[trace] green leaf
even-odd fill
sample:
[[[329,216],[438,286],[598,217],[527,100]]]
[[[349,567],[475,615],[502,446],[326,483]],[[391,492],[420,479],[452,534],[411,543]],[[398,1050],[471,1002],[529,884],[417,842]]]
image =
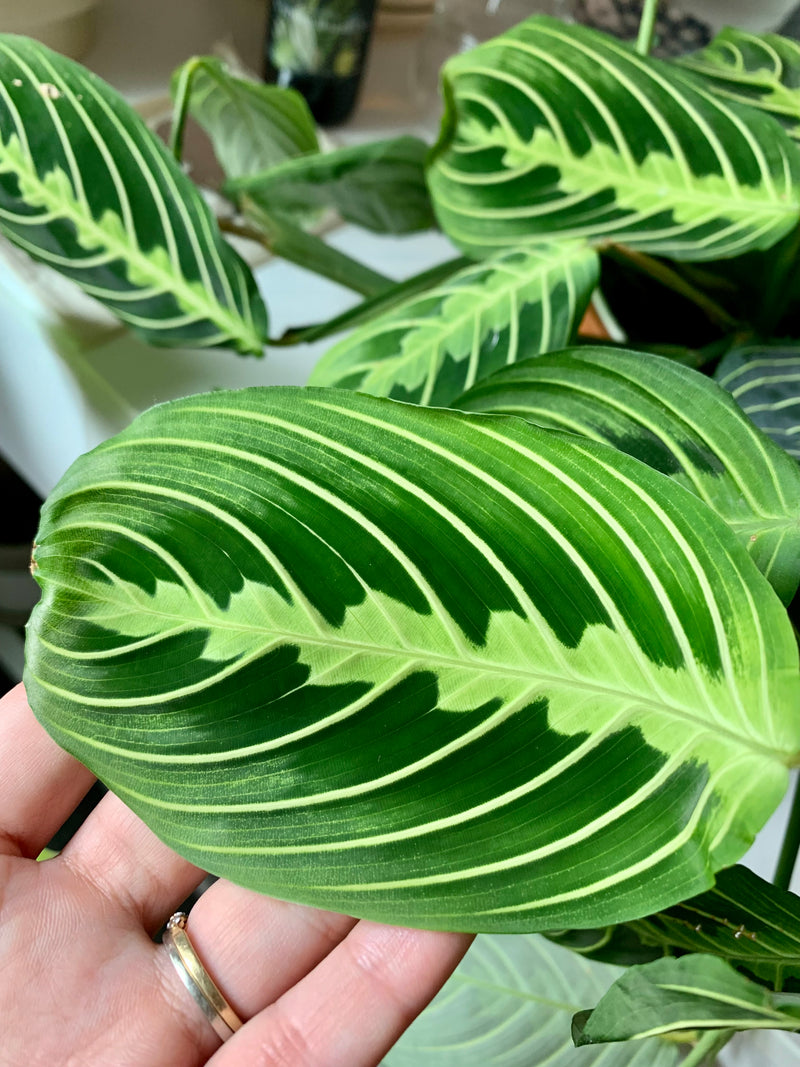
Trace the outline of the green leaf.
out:
[[[90,766],[170,845],[203,868],[264,892],[360,916],[434,928],[517,932],[617,922],[652,913],[711,886],[713,871],[737,861],[782,796],[798,747],[799,653],[786,612],[724,523],[701,501],[657,472],[604,445],[539,429],[521,419],[428,409],[344,391],[262,388],[192,397],[156,407],[71,467],[45,505],[33,566],[44,593],[30,623],[25,684],[35,712],[56,740]]]
[[[800,991],[800,897],[776,887],[741,865],[720,872],[714,889],[658,914],[630,925],[646,944],[661,946],[671,952],[676,950],[717,955],[774,989]]]
[[[470,265],[431,290],[411,298],[356,330],[328,351],[312,372],[310,383],[323,386],[340,386],[426,405],[447,405],[462,391],[499,368],[523,358],[567,344],[575,334],[598,278],[598,258],[585,244],[563,243],[506,251],[480,263]]]
[[[795,144],[769,117],[711,94],[677,66],[637,54],[626,45],[584,27],[541,16],[529,19],[503,35],[449,60],[442,73],[447,112],[428,176],[439,224],[461,249],[476,255],[557,235],[587,238],[594,243],[621,242],[640,250],[685,260],[708,260],[770,246],[797,224],[800,213],[800,154]]]
[[[800,42],[773,34],[759,36],[737,28],[726,27],[717,35],[709,46],[679,60],[681,66],[702,78],[715,94],[759,109],[776,118],[794,140],[800,140]]]
[[[345,221],[379,233],[404,234],[432,228],[436,225],[425,179],[424,162],[429,149],[423,141],[410,135],[392,139],[367,143],[285,161],[261,173],[247,176],[226,183],[224,191],[234,199],[246,198],[271,214],[304,214],[314,208],[334,208]]]
[[[226,346],[260,355],[267,335],[266,311],[249,268],[221,237],[213,217],[194,186],[134,111],[105,83],[75,63],[26,38],[0,34],[0,231],[32,256],[75,281],[151,344],[195,347]]]
[[[221,60],[213,57],[194,57],[177,69],[172,77],[172,95],[178,105],[184,100],[189,114],[208,134],[220,165],[229,179],[265,170],[289,158],[319,151],[319,146],[315,122],[303,97],[297,92],[232,74]]]
[[[682,1057],[677,1044],[656,1039],[631,1049],[620,1047],[577,1051],[569,1040],[571,1017],[583,1003],[595,1003],[620,973],[620,969],[585,961],[537,936],[485,936],[479,936],[450,980],[384,1059],[385,1067],[528,1067],[544,1064],[550,1067],[632,1067],[674,1067]]]
[[[499,372],[467,393],[454,405],[467,410],[516,414],[545,427],[564,430],[611,444],[681,483],[721,515],[784,601],[788,605],[800,583],[800,468],[748,420],[723,389],[698,372],[663,357],[604,347],[584,347],[529,360]]]
[[[597,930],[576,930],[548,933],[547,938],[590,959],[625,965],[645,962],[668,955],[702,953],[721,957],[762,984],[779,991],[800,992],[800,898],[765,881],[743,866],[738,865],[719,872],[714,888],[657,914],[629,923]]]
[[[712,956],[695,954],[676,959],[665,959],[630,968],[608,991],[594,1010],[578,1013],[573,1022],[573,1037],[577,1046],[613,1041],[637,1040],[671,1032],[698,1029],[770,1029],[800,1031],[800,995],[772,993],[736,972],[727,962]]]
[[[786,345],[780,346],[755,346],[732,349],[716,370],[715,379],[722,387],[730,392],[739,406],[760,429],[794,458],[800,461],[800,346]]]

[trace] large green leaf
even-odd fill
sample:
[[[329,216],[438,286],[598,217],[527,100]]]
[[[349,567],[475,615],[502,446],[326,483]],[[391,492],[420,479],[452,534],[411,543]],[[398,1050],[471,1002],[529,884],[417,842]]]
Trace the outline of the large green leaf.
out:
[[[757,108],[775,117],[795,140],[800,140],[800,45],[798,41],[772,34],[760,36],[732,27],[726,27],[717,35],[709,46],[680,60],[682,66],[700,76],[716,94]]]
[[[506,251],[480,263],[470,265],[431,290],[415,296],[356,330],[328,351],[311,374],[311,384],[346,387],[426,405],[447,405],[465,389],[499,368],[523,358],[565,345],[573,338],[598,279],[598,255],[584,244],[564,242]]]
[[[0,34],[0,231],[31,255],[74,280],[153,345],[230,346],[260,355],[266,336],[266,313],[249,268],[222,239],[213,217],[194,186],[134,111],[107,85],[79,65],[26,38]]]
[[[298,92],[232,74],[221,60],[214,57],[194,57],[177,69],[172,77],[172,92],[181,113],[185,109],[210,137],[217,158],[227,177],[233,178],[262,171],[291,157],[317,152],[319,148],[315,122],[304,99]]]
[[[541,16],[529,19],[507,33],[447,62],[443,75],[447,111],[428,177],[440,225],[461,248],[478,255],[547,236],[584,237],[596,243],[622,242],[639,249],[679,259],[705,260],[770,246],[797,224],[800,213],[800,154],[796,145],[769,117],[713,95],[674,65],[638,55],[628,46],[585,27]]]
[[[731,393],[737,403],[759,428],[794,458],[800,460],[800,346],[786,345],[778,347],[756,346],[732,349],[717,368],[715,378],[720,385]]]
[[[26,681],[33,708],[54,737],[104,778],[167,843],[208,870],[264,891],[357,915],[430,927],[516,931],[609,923],[649,914],[711,886],[713,871],[737,860],[782,795],[797,752],[798,652],[786,612],[724,523],[704,503],[657,472],[607,446],[542,430],[520,419],[423,408],[344,391],[274,388],[191,397],[152,409],[69,469],[44,509],[33,566],[44,593],[30,625]]]
[[[385,1067],[534,1067],[673,1067],[682,1059],[677,1044],[657,1039],[634,1045],[575,1050],[570,1038],[571,1016],[586,1003],[595,1003],[622,972],[617,968],[586,961],[536,935],[509,936],[481,935],[435,1000],[411,1026],[384,1060]]]
[[[530,360],[498,372],[463,396],[455,405],[468,410],[517,414],[546,427],[564,430],[608,442],[680,482],[722,516],[787,605],[800,583],[800,467],[748,420],[726,392],[702,374],[663,357],[603,347],[585,347]]]
[[[702,953],[719,956],[773,989],[800,992],[800,898],[765,881],[743,866],[737,865],[719,873],[713,889],[657,914],[631,923],[596,931],[568,931],[547,935],[558,943],[592,959],[625,964],[644,962],[667,954]]]
[[[242,177],[225,183],[225,191],[233,198],[252,202],[270,214],[302,214],[316,208],[334,208],[344,220],[379,233],[404,234],[435,227],[435,219],[426,183],[423,165],[429,149],[423,141],[411,136],[400,137],[350,146],[323,153],[287,160],[261,173]]]
[[[738,973],[725,961],[713,956],[695,954],[676,959],[665,959],[630,968],[608,991],[594,1010],[581,1012],[575,1017],[573,1035],[578,1046],[605,1042],[636,1040],[670,1032],[698,1029],[755,1029],[800,1030],[800,995],[788,993],[772,993]]]

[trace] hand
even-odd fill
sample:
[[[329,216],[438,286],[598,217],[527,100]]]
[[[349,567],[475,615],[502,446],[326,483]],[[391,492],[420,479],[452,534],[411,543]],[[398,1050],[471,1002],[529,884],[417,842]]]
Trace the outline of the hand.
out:
[[[468,945],[469,937],[395,928],[280,902],[219,880],[192,908],[188,930],[199,957],[245,1025],[223,1045],[183,984],[165,949],[151,939],[204,875],[165,846],[112,793],[107,795],[58,857],[38,864],[34,859],[92,784],[90,772],[55,745],[31,714],[21,685],[0,701],[0,1062],[5,1067],[267,1067],[374,1067],[449,975]]]

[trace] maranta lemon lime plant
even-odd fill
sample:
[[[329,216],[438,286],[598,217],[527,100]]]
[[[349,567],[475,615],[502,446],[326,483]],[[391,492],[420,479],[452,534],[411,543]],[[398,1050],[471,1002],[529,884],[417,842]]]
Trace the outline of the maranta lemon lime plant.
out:
[[[325,152],[301,98],[230,73],[217,59],[193,58],[176,73],[173,143],[165,148],[109,85],[31,40],[0,34],[0,232],[32,256],[68,276],[153,345],[226,347],[260,356],[265,346],[348,332],[320,359],[307,388],[259,388],[199,395],[154,407],[70,468],[45,504],[32,561],[43,594],[29,625],[25,682],[36,715],[59,743],[86,763],[173,848],[207,870],[269,894],[385,921],[483,933],[450,984],[392,1052],[388,1064],[669,1064],[706,1062],[736,1029],[800,1030],[800,900],[788,890],[799,835],[789,830],[774,885],[736,865],[785,792],[800,757],[800,678],[794,615],[800,572],[800,313],[800,46],[728,29],[702,53],[666,62],[596,32],[541,16],[446,63],[441,134],[432,147],[411,136]],[[345,315],[270,338],[267,311],[248,267],[223,237],[225,228],[258,236],[274,251],[349,286],[365,298]],[[383,234],[439,227],[453,240],[453,260],[399,285],[332,248],[312,231],[322,211]],[[224,172],[231,215],[218,221],[179,163],[187,117],[206,129]],[[628,344],[587,345],[577,332],[592,299]]]

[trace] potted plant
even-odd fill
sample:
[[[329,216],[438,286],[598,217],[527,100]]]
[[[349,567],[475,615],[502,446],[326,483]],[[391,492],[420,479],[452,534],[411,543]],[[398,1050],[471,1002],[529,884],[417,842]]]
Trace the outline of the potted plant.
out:
[[[432,150],[410,137],[322,154],[298,98],[234,78],[212,59],[191,60],[176,76],[175,156],[190,111],[214,140],[235,214],[223,222],[367,297],[346,315],[271,339],[280,344],[352,330],[319,361],[309,387],[210,392],[155,407],[70,468],[46,504],[32,562],[43,593],[29,628],[26,682],[33,709],[57,740],[91,767],[166,841],[204,868],[265,892],[391,922],[486,933],[449,988],[388,1061],[422,1063],[420,1049],[470,1042],[479,1062],[537,1062],[553,1039],[544,1012],[566,1042],[569,1015],[578,1044],[616,1042],[619,1064],[645,1054],[655,1064],[707,1062],[737,1030],[798,1031],[800,901],[788,889],[799,838],[793,817],[774,885],[735,865],[784,793],[800,750],[796,713],[800,685],[793,605],[800,575],[800,472],[791,451],[800,191],[796,46],[729,30],[704,53],[670,64],[648,58],[655,4],[647,3],[637,50],[585,28],[537,17],[445,65],[442,136]],[[22,248],[65,273],[153,343],[227,346],[258,354],[269,336],[265,307],[249,273],[185,173],[113,93],[88,73],[28,42],[0,39],[0,227]],[[308,218],[329,207],[357,223],[392,233],[438,223],[462,255],[396,286],[307,231]],[[598,283],[628,347],[575,345],[576,332]],[[515,1029],[521,1004],[539,1012]],[[237,136],[236,115],[256,135]]]

